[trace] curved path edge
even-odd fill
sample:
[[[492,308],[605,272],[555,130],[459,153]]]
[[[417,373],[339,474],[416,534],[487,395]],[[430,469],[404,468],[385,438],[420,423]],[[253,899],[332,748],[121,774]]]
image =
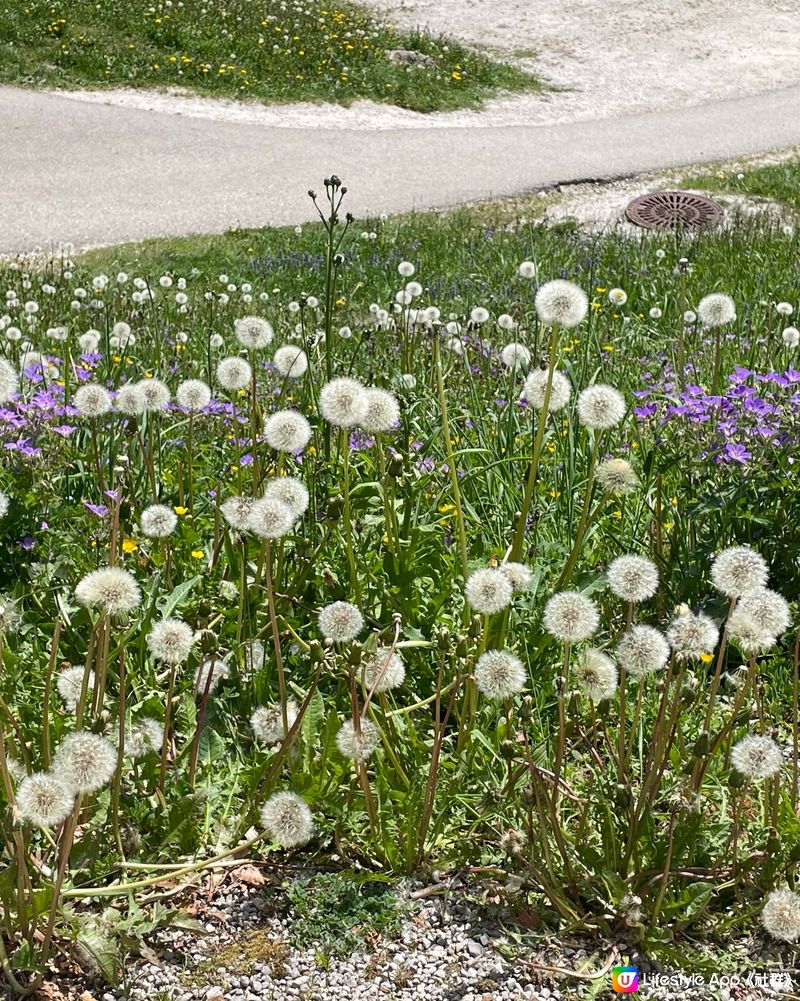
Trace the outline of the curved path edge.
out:
[[[63,95],[2,87],[0,93],[1,176],[0,181],[0,253],[20,253],[68,241],[82,248],[169,235],[221,232],[230,227],[298,224],[316,218],[306,190],[320,187],[324,175],[336,172],[349,185],[348,209],[358,216],[446,207],[466,202],[520,194],[559,183],[610,178],[705,161],[730,159],[800,143],[800,87],[671,111],[548,125],[369,131],[276,128],[188,118],[167,113],[84,102]]]

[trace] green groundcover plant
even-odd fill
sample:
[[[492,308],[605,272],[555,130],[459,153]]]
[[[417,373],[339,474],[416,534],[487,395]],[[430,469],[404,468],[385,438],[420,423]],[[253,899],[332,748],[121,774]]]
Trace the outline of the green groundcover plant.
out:
[[[800,938],[798,778],[797,503],[795,472],[800,376],[796,369],[797,236],[751,221],[718,234],[623,242],[507,221],[499,228],[452,218],[353,224],[340,180],[330,177],[316,201],[322,221],[297,233],[238,235],[250,256],[237,273],[187,266],[173,253],[158,270],[90,269],[63,251],[43,267],[13,261],[3,269],[4,314],[0,317],[0,785],[3,802],[0,953],[7,981],[20,995],[36,990],[55,944],[76,938],[113,980],[119,962],[111,939],[175,919],[162,907],[142,919],[137,902],[165,879],[176,880],[234,854],[341,858],[383,877],[472,862],[503,872],[548,926],[622,937],[643,949],[762,927],[787,949]]]
[[[372,15],[364,6],[352,3],[328,3],[323,0],[170,0],[153,4],[145,0],[113,0],[99,5],[92,0],[9,0],[0,7],[0,81],[60,87],[179,87],[232,98],[251,98],[267,102],[328,101],[348,103],[357,98],[367,98],[423,112],[480,105],[483,99],[500,89],[519,92],[539,88],[536,77],[449,40],[415,32],[402,32]]]

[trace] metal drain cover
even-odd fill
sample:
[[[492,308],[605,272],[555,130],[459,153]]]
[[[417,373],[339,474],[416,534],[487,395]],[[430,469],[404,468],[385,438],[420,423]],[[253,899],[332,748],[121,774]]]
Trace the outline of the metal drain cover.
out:
[[[629,203],[626,209],[626,215],[629,221],[638,226],[650,229],[658,229],[684,227],[696,228],[701,226],[718,224],[724,212],[716,202],[694,193],[678,191],[660,191],[639,196]]]

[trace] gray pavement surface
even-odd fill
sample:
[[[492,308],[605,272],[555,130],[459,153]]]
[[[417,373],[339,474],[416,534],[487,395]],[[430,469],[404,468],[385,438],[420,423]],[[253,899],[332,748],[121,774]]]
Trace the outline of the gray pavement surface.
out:
[[[315,218],[306,190],[322,190],[322,177],[336,172],[350,188],[349,208],[356,216],[451,206],[461,202],[519,194],[554,184],[590,178],[610,178],[650,170],[759,153],[800,143],[800,87],[677,110],[549,125],[370,131],[264,127],[79,101],[63,95],[4,87],[0,91],[0,252],[18,253],[69,240],[80,248],[166,235],[219,232],[229,227],[298,224]]]

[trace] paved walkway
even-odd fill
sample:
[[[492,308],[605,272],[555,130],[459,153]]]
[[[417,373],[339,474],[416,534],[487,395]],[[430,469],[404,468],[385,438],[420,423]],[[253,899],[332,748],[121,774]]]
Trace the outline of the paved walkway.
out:
[[[306,193],[310,187],[321,189],[322,176],[337,172],[350,187],[349,207],[357,216],[447,206],[470,200],[517,194],[556,183],[589,178],[605,178],[702,161],[730,158],[800,144],[800,86],[789,89],[678,110],[550,125],[371,131],[264,127],[85,102],[62,95],[0,87],[0,252],[21,252],[65,240],[84,247],[159,236],[222,231],[232,225],[246,226],[295,224],[315,218]]]

